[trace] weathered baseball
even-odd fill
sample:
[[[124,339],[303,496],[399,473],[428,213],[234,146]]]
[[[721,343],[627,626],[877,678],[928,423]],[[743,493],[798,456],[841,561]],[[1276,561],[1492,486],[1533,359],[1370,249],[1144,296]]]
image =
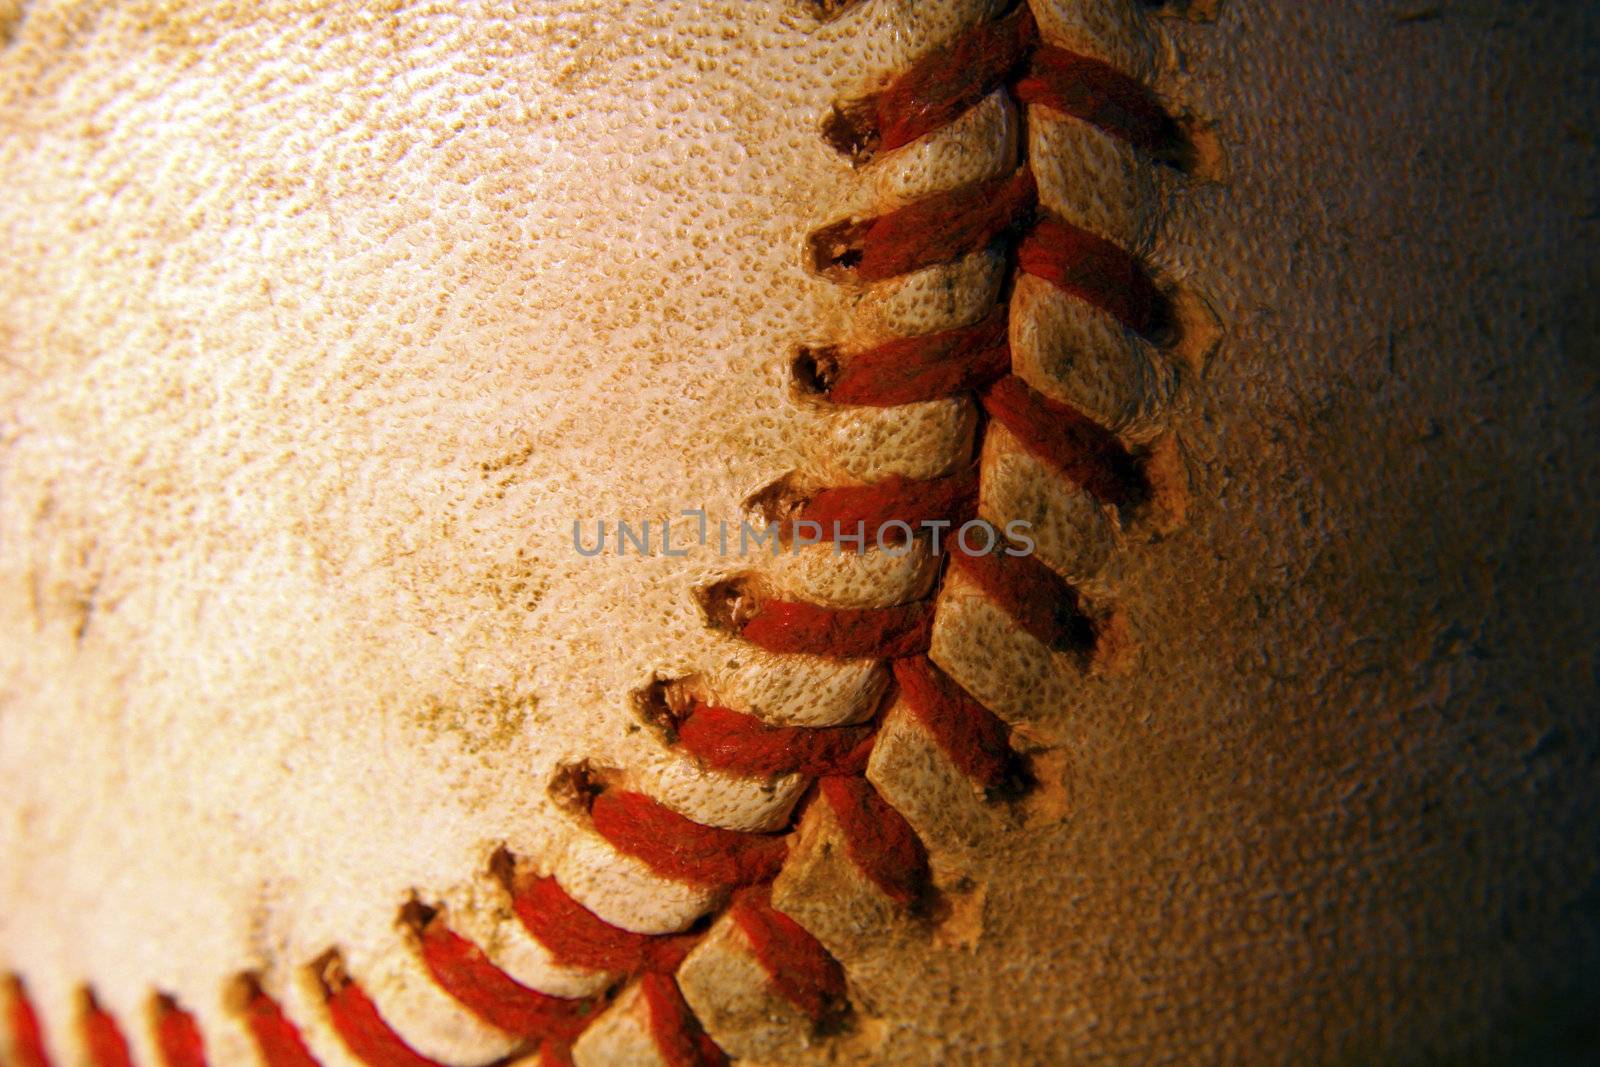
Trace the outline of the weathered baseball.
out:
[[[0,4],[0,1003],[0,1061],[15,1067],[682,1065],[724,1062],[889,1064],[1565,1062],[1591,1052],[1600,940],[1596,565],[1595,66],[1600,15],[1552,0],[1316,5],[1088,0],[529,0],[511,3],[308,0],[16,0]]]

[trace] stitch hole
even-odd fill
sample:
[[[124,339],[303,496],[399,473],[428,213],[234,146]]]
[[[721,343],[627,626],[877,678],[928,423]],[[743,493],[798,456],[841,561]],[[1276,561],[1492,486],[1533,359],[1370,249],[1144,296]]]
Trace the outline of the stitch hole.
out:
[[[574,814],[587,814],[595,800],[606,788],[616,773],[610,769],[598,767],[588,760],[581,760],[559,765],[552,776],[546,791],[554,803],[564,810]]]
[[[827,398],[837,380],[841,369],[837,347],[830,345],[802,345],[790,363],[791,375],[797,391],[804,397]]]
[[[491,854],[487,866],[487,872],[490,878],[509,892],[513,890],[517,875],[517,861],[508,848],[502,845]]]
[[[1091,660],[1100,642],[1100,630],[1095,620],[1076,614],[1069,606],[1057,604],[1052,611],[1053,619],[1063,635],[1057,646],[1057,650],[1074,653]]]
[[[1190,371],[1197,374],[1202,372],[1221,341],[1223,333],[1220,319],[1203,295],[1177,285],[1163,286],[1167,328],[1162,347]]]
[[[780,535],[799,517],[812,494],[800,485],[795,475],[791,473],[780,478],[746,499],[744,506],[750,513],[766,522],[770,526],[778,526]]]
[[[850,159],[853,165],[859,166],[871,160],[876,154],[881,139],[876,108],[876,98],[870,96],[834,104],[821,123],[821,137],[828,146]]]
[[[749,576],[740,576],[711,584],[699,590],[696,595],[711,627],[720,630],[737,633],[759,612],[760,598]]]
[[[309,964],[309,969],[314,979],[320,987],[325,997],[331,998],[350,983],[350,978],[340,952],[337,948],[331,948]]]
[[[1190,178],[1203,182],[1223,182],[1226,178],[1228,169],[1226,151],[1215,123],[1193,115],[1184,114],[1173,117],[1173,137],[1166,157],[1158,156],[1158,160],[1171,166]]]
[[[667,679],[656,677],[646,686],[632,695],[639,720],[659,735],[667,745],[676,744],[678,726],[690,713],[694,700],[690,682],[685,679]]]
[[[1024,802],[1038,789],[1040,782],[1035,766],[1033,755],[1018,744],[1020,739],[1013,728],[1007,732],[1007,744],[1011,750],[1005,761],[1002,776],[995,783],[983,787],[983,797],[986,803],[1015,809]]]
[[[162,1020],[171,1015],[178,1014],[183,1014],[183,1010],[176,997],[168,993],[157,991],[152,994],[149,1005],[152,1024],[159,1026]]]
[[[1226,177],[1226,155],[1214,123],[1189,114],[1172,114],[1166,118],[1160,143],[1150,149],[1152,159],[1190,179],[1202,182],[1220,182]]]
[[[400,909],[398,923],[403,931],[417,937],[421,937],[440,912],[439,908],[425,904],[414,894]]]
[[[235,1015],[246,1013],[265,992],[259,974],[252,972],[243,972],[234,976],[226,985],[223,992],[223,1005],[226,1010]]]
[[[808,243],[812,269],[825,275],[836,275],[851,271],[860,265],[865,256],[865,237],[871,222],[848,219],[820,228],[810,236]]]
[[[1181,339],[1182,331],[1174,301],[1174,293],[1161,287],[1156,294],[1156,300],[1151,311],[1151,324],[1143,336],[1155,347],[1170,351],[1177,347]]]
[[[802,11],[817,21],[824,23],[833,21],[860,4],[863,0],[799,0],[798,5]]]

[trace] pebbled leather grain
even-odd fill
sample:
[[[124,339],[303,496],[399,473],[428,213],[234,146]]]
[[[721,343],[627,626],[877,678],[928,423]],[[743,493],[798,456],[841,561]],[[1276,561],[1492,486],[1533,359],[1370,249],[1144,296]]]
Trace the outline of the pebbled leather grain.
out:
[[[34,2],[7,9],[0,86],[0,968],[19,971],[65,1063],[83,981],[152,1065],[151,992],[169,993],[198,1019],[215,1065],[255,1062],[222,990],[240,970],[259,970],[329,1067],[346,1061],[303,970],[331,945],[409,1016],[396,1026],[446,1060],[498,1036],[467,1033],[405,957],[393,916],[413,892],[486,913],[472,880],[502,843],[550,869],[600,852],[543,788],[558,764],[581,757],[675,783],[673,796],[748,821],[750,799],[689,775],[636,718],[635,692],[658,678],[698,674],[729,701],[808,725],[860,719],[886,684],[869,666],[772,660],[704,626],[690,590],[732,572],[717,555],[582,558],[571,549],[572,521],[674,519],[687,507],[737,521],[743,501],[796,469],[847,480],[943,474],[972,431],[970,408],[952,400],[885,415],[832,414],[794,395],[788,369],[799,346],[938,332],[981,318],[999,284],[984,256],[859,291],[806,271],[805,238],[823,223],[996,170],[1018,130],[996,102],[930,149],[856,171],[817,136],[827,110],[1005,5],[970,0],[866,0],[824,24],[786,2],[573,0],[516,6]],[[1554,1],[1298,6],[1231,0],[1210,23],[1161,18],[1122,0],[1036,3],[1045,35],[1105,58],[1212,128],[1227,157],[1219,178],[1146,187],[1115,147],[1026,124],[1033,153],[1078,145],[1090,172],[1054,162],[1044,188],[1145,247],[1162,275],[1209,302],[1224,333],[1203,366],[1157,362],[1130,340],[1110,386],[1041,353],[1018,370],[1101,399],[1106,419],[1172,434],[1188,489],[1181,526],[1074,517],[1092,592],[1114,606],[1128,646],[1115,662],[1036,675],[1008,625],[977,600],[945,610],[931,655],[1016,727],[1040,784],[1014,811],[926,834],[944,905],[933,926],[823,942],[844,962],[858,1023],[846,1034],[782,1056],[796,1063],[1354,1063],[1557,1061],[1590,1052],[1600,934],[1595,568],[1597,439],[1593,93],[1600,15]],[[708,900],[595,860],[573,879],[640,924],[672,929]],[[926,789],[939,816],[969,799],[934,772],[899,779],[884,753],[868,777]],[[836,574],[835,597],[877,605],[883,573]],[[1006,441],[987,441],[1029,484],[1041,477]],[[1089,328],[1038,297],[1058,335]],[[808,848],[838,831],[818,805]]]

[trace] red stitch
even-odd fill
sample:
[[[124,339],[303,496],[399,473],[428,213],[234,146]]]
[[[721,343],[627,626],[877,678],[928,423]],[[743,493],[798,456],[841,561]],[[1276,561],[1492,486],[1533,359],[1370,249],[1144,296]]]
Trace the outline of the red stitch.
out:
[[[976,471],[971,469],[946,477],[917,481],[896,475],[870,485],[827,488],[816,493],[801,508],[796,521],[815,521],[822,528],[822,541],[833,541],[840,533],[848,536],[864,532],[864,545],[871,547],[879,538],[890,547],[900,544],[899,536],[905,532],[897,527],[884,529],[889,522],[902,522],[911,527],[913,533],[926,521],[959,522],[970,515],[975,507],[978,484]]]
[[[787,842],[781,837],[741,832],[703,825],[672,811],[643,794],[611,789],[597,797],[590,813],[596,831],[624,853],[643,861],[660,875],[702,885],[741,886],[774,878],[787,852]]]
[[[844,659],[861,658],[891,659],[926,651],[931,637],[932,613],[925,602],[875,609],[831,609],[798,602],[769,601],[760,605],[755,615],[741,626],[740,633],[749,641],[774,653],[803,653]]]
[[[9,1026],[11,1037],[11,1052],[17,1067],[51,1067],[51,1062],[46,1050],[42,1026],[21,979],[14,975],[9,977]]]
[[[89,1061],[92,1067],[133,1067],[127,1042],[114,1018],[99,1006],[91,991],[85,990],[83,995],[82,1030]]]
[[[684,1001],[674,979],[664,974],[649,974],[640,979],[641,990],[648,1012],[650,1033],[662,1060],[670,1067],[722,1067],[728,1063],[727,1056],[704,1032]]]
[[[768,776],[797,773],[812,777],[833,774],[862,773],[875,729],[869,726],[847,726],[816,728],[770,726],[754,716],[724,708],[696,703],[676,728],[677,744],[709,767],[751,776]]]
[[[1139,464],[1112,433],[1068,405],[1045,397],[1015,375],[995,381],[985,392],[981,400],[987,413],[1014,435],[1026,449],[1061,472],[1066,478],[1105,502],[1120,506],[1135,504],[1148,494],[1148,485]]]
[[[844,975],[840,965],[812,935],[791,918],[771,907],[770,886],[757,886],[742,890],[736,895],[728,913],[750,943],[752,952],[776,990],[816,1023],[840,1013],[844,1005],[846,994]]]
[[[973,28],[954,41],[920,58],[878,93],[835,109],[824,129],[824,136],[835,148],[860,160],[904,145],[951,122],[997,88],[1021,62],[1037,39],[1037,30],[1026,3],[1008,17]]]
[[[544,945],[558,962],[577,968],[609,972],[631,972],[640,968],[644,957],[646,936],[622,930],[604,922],[565,893],[553,877],[538,877],[521,882],[512,896],[513,910],[527,931]]]
[[[1130,329],[1155,343],[1164,343],[1171,327],[1171,311],[1167,301],[1135,256],[1104,238],[1059,219],[1043,218],[1022,241],[1018,249],[1018,265],[1023,272],[1038,277],[1108,313]]]
[[[247,976],[244,1017],[265,1067],[320,1067],[310,1053],[296,1026],[286,1018],[277,1002],[260,989],[254,979]]]
[[[827,226],[811,235],[812,260],[817,269],[842,271],[862,282],[879,281],[952,260],[984,248],[1003,233],[1032,219],[1037,193],[1033,174],[1024,167],[1012,176],[937,194],[868,220],[847,220]]]
[[[814,361],[811,373],[829,400],[842,405],[891,406],[941,398],[977,389],[1010,371],[1007,307],[1001,303],[978,324],[939,333],[892,340],[851,356],[840,365],[831,354],[824,356],[831,362],[825,368]]]
[[[570,1047],[567,1043],[552,1041],[545,1041],[540,1047],[537,1067],[574,1067]]]
[[[633,973],[644,970],[674,970],[698,938],[692,934],[653,937],[626,931],[606,923],[569,896],[552,877],[520,878],[512,896],[513,910],[527,931],[549,951],[558,963],[577,968],[605,972]]]
[[[959,553],[952,556],[952,564],[976,584],[1026,631],[1048,647],[1060,651],[1080,651],[1093,644],[1094,628],[1075,589],[1034,556],[1014,556],[998,553],[971,556]]]
[[[915,905],[923,899],[930,881],[925,849],[907,821],[873,789],[863,777],[828,777],[819,781],[820,792],[833,810],[845,836],[848,854],[860,870],[890,898],[903,905]]]
[[[1057,47],[1041,46],[1029,58],[1026,74],[1015,85],[1016,96],[1025,103],[1042,105],[1087,122],[1156,156],[1169,157],[1177,152],[1183,139],[1179,127],[1145,86],[1105,62]]]
[[[180,1009],[172,998],[161,994],[155,1001],[155,1035],[157,1048],[166,1067],[206,1067],[203,1037],[192,1015]]]
[[[1018,757],[1009,744],[1004,723],[924,656],[895,660],[893,669],[904,705],[935,739],[940,748],[963,773],[986,787],[996,788],[1016,779],[1018,772]]]
[[[524,986],[496,967],[478,946],[451,931],[436,915],[425,921],[420,931],[420,949],[424,964],[439,986],[486,1022],[514,1036],[530,1038],[553,1037],[568,1041],[587,1025],[590,1005],[584,1001],[554,998]]]
[[[651,939],[644,964],[644,972],[671,974],[675,972],[700,939],[701,932],[692,931],[681,935],[658,936]]]
[[[435,1061],[421,1055],[409,1047],[379,1014],[374,1004],[354,980],[343,974],[342,967],[334,960],[325,972],[330,990],[328,1005],[329,1016],[334,1028],[349,1051],[368,1067],[443,1067]]]

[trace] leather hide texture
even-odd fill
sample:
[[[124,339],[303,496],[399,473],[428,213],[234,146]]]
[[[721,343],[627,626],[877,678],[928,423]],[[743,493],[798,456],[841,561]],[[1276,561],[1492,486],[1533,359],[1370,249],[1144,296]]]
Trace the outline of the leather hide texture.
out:
[[[324,1067],[359,1064],[324,1003],[349,973],[402,1038],[436,1064],[471,1067],[536,1053],[436,989],[415,949],[434,909],[524,984],[561,998],[624,990],[576,1046],[577,1063],[666,1063],[654,980],[568,966],[519,936],[494,865],[510,855],[619,929],[653,938],[710,928],[675,980],[709,1034],[742,1061],[807,1064],[1263,1064],[1580,1062],[1594,1054],[1600,956],[1600,615],[1596,128],[1600,11],[1555,0],[1383,0],[1335,5],[1036,0],[1039,40],[1089,55],[1149,89],[1209,153],[1183,175],[997,89],[950,123],[878,158],[852,161],[823,138],[827,114],[1014,7],[998,0],[524,0],[520,4],[24,0],[0,5],[0,967],[22,978],[58,1064],[85,1063],[82,987],[120,1024],[139,1064],[163,1065],[157,992],[193,1014],[218,1067],[262,1063],[237,1008],[244,972],[282,1005]],[[693,543],[685,555],[576,552],[572,523],[734,521],[770,487],[926,482],[959,475],[978,456],[980,514],[1038,516],[1044,561],[1084,592],[1108,638],[1090,664],[1038,649],[927,555],[802,553],[750,563]],[[1031,167],[1041,204],[1139,255],[1215,343],[1172,353],[1108,327],[1139,372],[1102,379],[1045,343],[1082,326],[1058,295],[992,248],[859,284],[810,259],[819,229],[1010,175]],[[1015,375],[1092,415],[1175,486],[1154,519],[1075,497],[971,396],[844,410],[803,395],[794,354],[964,328],[1007,305]],[[1000,718],[1035,781],[1023,798],[991,804],[911,726],[882,663],[760,649],[707,622],[707,591],[737,577],[760,596],[882,612],[933,598],[930,659]],[[561,789],[577,767],[719,832],[770,835],[799,820],[771,898],[841,964],[851,1012],[830,1028],[794,1022],[728,916],[728,888],[675,879],[617,850]],[[784,728],[831,729],[885,716],[865,780],[921,835],[933,888],[924,914],[899,914],[841,860],[842,809],[797,772],[744,779],[685,760],[640,710],[667,683]],[[29,1066],[14,1033],[0,1036],[0,1063]]]

